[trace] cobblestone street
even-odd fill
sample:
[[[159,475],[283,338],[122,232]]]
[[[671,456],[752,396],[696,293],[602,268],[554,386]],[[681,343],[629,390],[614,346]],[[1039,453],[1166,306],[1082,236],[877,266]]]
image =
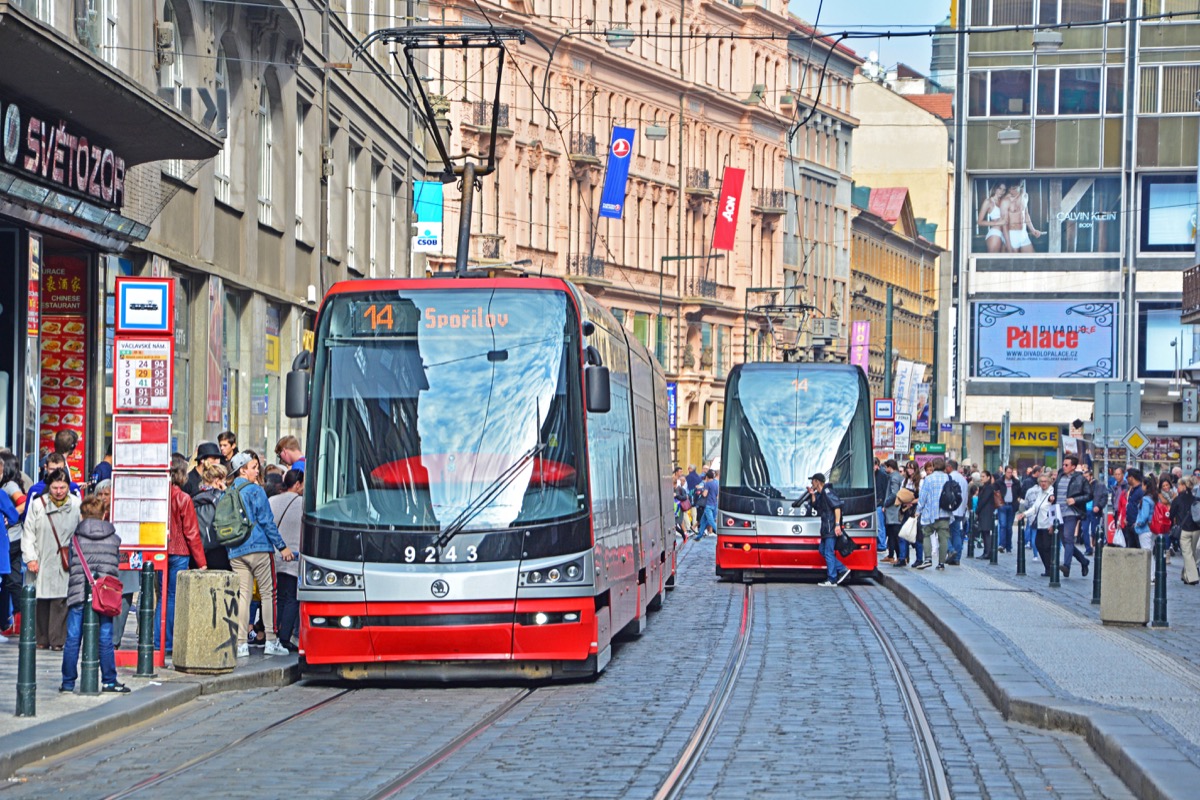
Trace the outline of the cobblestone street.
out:
[[[226,797],[303,796],[369,797],[524,691],[516,686],[428,688],[301,684],[285,688],[206,695],[167,715],[23,770],[4,792],[5,797],[195,796],[218,788]],[[687,546],[677,587],[642,637],[619,646],[606,673],[597,682],[541,686],[480,734],[403,787],[396,797],[651,797],[674,766],[713,694],[738,633],[744,589],[714,579],[712,539]],[[907,711],[883,650],[847,590],[819,588],[810,582],[777,582],[754,585],[754,607],[746,663],[715,732],[683,791],[685,797],[914,797],[926,794]],[[922,699],[954,797],[1132,797],[1079,737],[1007,723],[936,635],[885,589],[864,584],[856,589],[888,633]]]

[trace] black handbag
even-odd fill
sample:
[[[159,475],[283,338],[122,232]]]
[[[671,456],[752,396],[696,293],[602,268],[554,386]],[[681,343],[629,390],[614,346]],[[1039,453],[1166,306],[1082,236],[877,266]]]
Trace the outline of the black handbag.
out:
[[[843,530],[838,533],[835,542],[835,548],[838,554],[844,558],[850,556],[856,548],[854,541]]]

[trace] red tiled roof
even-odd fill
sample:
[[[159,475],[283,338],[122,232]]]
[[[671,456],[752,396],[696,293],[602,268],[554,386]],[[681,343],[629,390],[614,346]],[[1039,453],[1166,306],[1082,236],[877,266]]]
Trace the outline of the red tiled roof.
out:
[[[953,120],[953,96],[948,93],[938,93],[936,94],[907,94],[901,95],[909,101],[943,120]]]
[[[903,187],[871,189],[868,210],[886,221],[889,225],[895,225],[899,219],[908,190]]]
[[[843,43],[837,43],[835,46],[836,39],[820,31],[801,19],[793,15],[789,15],[795,26],[799,31],[824,43],[824,44],[834,46],[835,49],[848,55],[859,64],[865,63],[865,60],[852,49]]]

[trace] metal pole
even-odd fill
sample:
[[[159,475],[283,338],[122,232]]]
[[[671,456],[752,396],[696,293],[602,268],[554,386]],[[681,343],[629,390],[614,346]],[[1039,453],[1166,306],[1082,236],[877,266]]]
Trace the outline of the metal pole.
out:
[[[149,560],[145,560],[141,571],[140,594],[138,613],[138,653],[136,677],[155,677],[154,666],[154,611],[156,599],[155,592],[156,575],[153,565]]]
[[[31,717],[36,716],[36,602],[36,590],[34,584],[28,583],[22,587],[20,599],[21,623],[19,646],[16,717]]]
[[[92,586],[85,581],[83,607],[82,634],[82,668],[80,678],[80,693],[84,695],[99,695],[99,618],[92,606]]]
[[[1051,547],[1052,549],[1052,560],[1051,564],[1049,585],[1053,588],[1058,588],[1062,585],[1060,580],[1061,572],[1060,566],[1061,540],[1061,528],[1060,523],[1056,523],[1051,527],[1052,539]]]
[[[1024,519],[1018,529],[1017,556],[1017,564],[1016,575],[1025,577],[1026,573],[1025,536],[1025,530]]]
[[[1165,535],[1155,534],[1154,543],[1155,582],[1153,600],[1153,617],[1150,627],[1159,628],[1169,627],[1167,616],[1166,559]]]
[[[991,532],[992,537],[989,556],[989,565],[998,565],[998,545],[1000,537],[1000,532],[998,527]]]
[[[884,397],[892,398],[892,374],[893,370],[892,361],[893,333],[893,285],[889,284],[886,288],[885,327],[884,360]]]
[[[319,234],[317,277],[318,296],[323,296],[325,289],[324,272],[328,258],[330,175],[332,171],[331,145],[329,135],[329,123],[330,83],[329,70],[331,29],[329,0],[324,1],[321,19],[321,104],[320,163]]]
[[[461,277],[466,271],[469,250],[471,218],[476,167],[473,162],[468,161],[463,168],[460,210],[460,221],[456,257],[456,274]]]
[[[940,327],[942,315],[940,308],[933,312],[934,325],[933,330],[933,350],[932,359],[933,365],[931,382],[928,400],[930,404],[930,415],[929,436],[932,443],[939,443],[939,417],[938,404],[940,383],[939,379],[940,355]]]
[[[1102,535],[1097,538],[1095,549],[1093,564],[1093,587],[1091,605],[1099,605],[1101,602],[1101,581],[1103,558],[1103,550],[1106,545],[1106,532],[1102,532]]]
[[[967,537],[967,558],[971,559],[975,559],[975,538],[977,531],[977,515],[973,509],[970,513],[970,519],[971,523],[969,529]]]

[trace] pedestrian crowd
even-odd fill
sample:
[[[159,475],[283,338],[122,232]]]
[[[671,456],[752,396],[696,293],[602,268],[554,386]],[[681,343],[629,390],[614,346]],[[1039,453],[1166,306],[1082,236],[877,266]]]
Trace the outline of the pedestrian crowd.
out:
[[[266,464],[258,452],[238,449],[236,435],[226,430],[215,442],[200,442],[192,462],[180,453],[172,455],[165,584],[156,585],[154,644],[172,654],[178,574],[188,569],[233,571],[238,583],[238,658],[249,657],[251,647],[263,647],[266,655],[285,655],[296,650],[299,631],[298,568],[305,461],[298,439],[290,435],[282,437],[274,448],[278,464]],[[139,599],[140,577],[138,570],[120,569],[120,540],[111,521],[112,456],[110,448],[85,482],[77,482],[68,465],[79,443],[74,431],[64,430],[55,437],[55,449],[43,458],[37,481],[22,471],[17,455],[0,448],[0,514],[6,525],[9,545],[0,555],[0,644],[18,633],[21,586],[32,583],[36,592],[35,628],[37,649],[63,652],[61,692],[73,692],[77,680],[86,585],[109,579],[120,582],[121,603],[107,607],[94,594],[93,606],[99,614],[99,651],[102,693],[129,692],[118,680],[114,654],[123,639],[126,620]],[[243,520],[236,541],[228,532],[239,528],[222,520]]]

